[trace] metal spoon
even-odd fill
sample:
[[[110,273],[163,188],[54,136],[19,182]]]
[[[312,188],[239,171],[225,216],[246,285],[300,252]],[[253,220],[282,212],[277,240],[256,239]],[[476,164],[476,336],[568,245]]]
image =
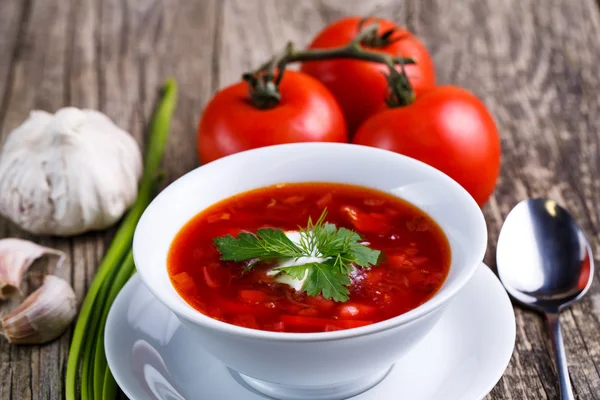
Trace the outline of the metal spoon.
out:
[[[496,258],[499,277],[509,294],[520,303],[544,314],[548,323],[551,334],[555,359],[559,378],[561,399],[566,400],[575,400],[569,379],[567,363],[559,320],[560,311],[581,298],[588,290],[591,285],[594,273],[594,262],[589,244],[581,229],[569,213],[555,202],[547,199],[531,199],[520,202],[508,215],[499,235]]]

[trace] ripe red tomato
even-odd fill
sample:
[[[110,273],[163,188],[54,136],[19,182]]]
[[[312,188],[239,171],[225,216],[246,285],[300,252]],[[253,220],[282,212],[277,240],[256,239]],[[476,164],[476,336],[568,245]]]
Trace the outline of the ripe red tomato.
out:
[[[334,95],[340,104],[348,125],[348,132],[352,135],[363,121],[383,106],[387,88],[386,74],[389,69],[384,65],[379,63],[347,59],[332,59],[328,60],[304,62],[301,67],[301,71],[313,76],[322,82]],[[429,53],[416,36],[391,21],[380,19],[369,19],[362,24],[363,28],[376,21],[380,24],[378,36],[391,29],[396,29],[391,39],[399,39],[382,47],[371,47],[363,45],[368,50],[381,52],[396,56],[411,57],[416,61],[416,65],[406,65],[405,69],[414,90],[417,95],[435,86],[435,72],[433,62]],[[349,43],[358,34],[361,17],[350,17],[334,22],[318,34],[309,46],[310,49],[339,47]]]
[[[407,106],[386,109],[372,116],[359,128],[353,142],[359,144],[386,149],[420,160],[444,172],[464,187],[481,206],[487,201],[494,189],[499,172],[501,147],[498,132],[492,117],[482,102],[473,94],[459,87],[443,86],[434,89],[416,98],[415,102]]]
[[[248,93],[248,84],[244,82],[237,83],[221,90],[214,96],[205,109],[200,121],[197,136],[197,150],[201,162],[206,163],[228,155],[250,149],[272,145],[297,142],[348,142],[346,127],[341,110],[333,96],[320,82],[305,74],[287,70],[280,84],[281,101],[271,109],[259,109],[251,103]]]

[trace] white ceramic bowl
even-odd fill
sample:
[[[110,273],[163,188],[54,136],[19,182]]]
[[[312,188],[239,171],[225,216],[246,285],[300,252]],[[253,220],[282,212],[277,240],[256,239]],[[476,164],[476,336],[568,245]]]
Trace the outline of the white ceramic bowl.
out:
[[[387,151],[358,145],[326,143],[308,143],[273,146],[249,151],[223,158],[191,171],[162,191],[145,211],[136,229],[133,244],[135,264],[143,282],[154,295],[178,316],[212,355],[240,374],[243,379],[257,390],[279,399],[335,399],[346,398],[364,391],[381,380],[395,361],[424,337],[441,316],[449,300],[466,285],[483,259],[487,241],[487,230],[480,208],[467,192],[448,176],[419,161]],[[278,183],[319,181],[355,184],[388,192],[408,201],[423,210],[440,225],[450,242],[452,258],[449,275],[443,286],[433,298],[417,308],[395,318],[360,328],[323,333],[281,333],[247,329],[215,320],[196,311],[179,296],[171,284],[166,267],[167,254],[173,239],[183,225],[195,215],[216,202],[241,192]]]

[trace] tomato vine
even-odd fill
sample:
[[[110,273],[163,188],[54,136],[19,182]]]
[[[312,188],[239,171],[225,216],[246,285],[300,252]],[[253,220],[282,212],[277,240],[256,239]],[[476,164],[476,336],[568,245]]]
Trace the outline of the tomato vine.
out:
[[[387,65],[389,72],[386,77],[388,82],[388,94],[385,102],[391,107],[401,106],[409,104],[414,100],[414,92],[404,70],[404,65],[417,63],[412,58],[400,57],[394,57],[388,54],[366,49],[362,44],[367,44],[373,47],[380,47],[400,39],[393,36],[395,31],[391,29],[379,34],[379,25],[376,21],[361,29],[364,20],[359,25],[359,32],[351,42],[346,45],[329,49],[311,49],[297,50],[292,42],[288,42],[283,52],[262,65],[255,71],[243,74],[242,78],[248,83],[249,93],[253,105],[261,109],[267,109],[275,107],[281,99],[279,85],[284,76],[287,65],[294,62],[317,61],[332,59],[351,59],[381,63]],[[395,67],[400,66],[400,73]]]

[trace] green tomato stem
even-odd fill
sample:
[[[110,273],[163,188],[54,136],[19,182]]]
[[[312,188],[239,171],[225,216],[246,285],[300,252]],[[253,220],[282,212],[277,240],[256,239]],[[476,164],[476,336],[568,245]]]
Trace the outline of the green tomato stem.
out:
[[[254,105],[261,109],[268,109],[277,105],[281,98],[279,91],[279,85],[284,75],[287,64],[295,62],[318,61],[332,59],[351,59],[381,63],[387,66],[389,70],[389,77],[394,77],[394,80],[388,79],[393,96],[405,99],[414,98],[414,94],[404,70],[404,65],[416,63],[412,58],[396,57],[380,52],[366,49],[360,44],[366,39],[377,35],[379,27],[378,23],[373,23],[360,31],[349,44],[340,47],[327,49],[314,49],[296,50],[290,41],[283,52],[262,65],[254,72],[243,74],[242,79],[248,82],[250,97]],[[397,77],[399,73],[396,69],[396,65],[401,65],[404,78],[401,82],[402,86],[391,86],[399,82]],[[398,94],[401,89],[404,93]]]

